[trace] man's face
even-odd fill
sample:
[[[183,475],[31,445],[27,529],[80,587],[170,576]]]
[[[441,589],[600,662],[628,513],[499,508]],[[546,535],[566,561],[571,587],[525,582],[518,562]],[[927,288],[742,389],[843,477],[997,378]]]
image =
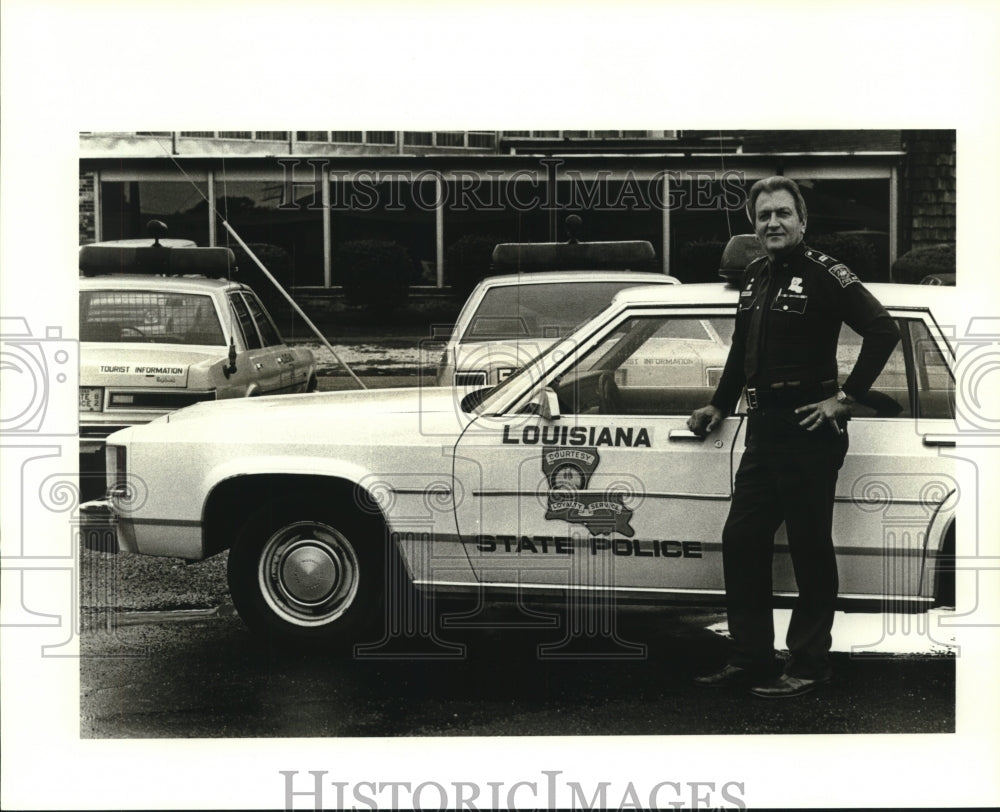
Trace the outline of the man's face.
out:
[[[755,215],[755,232],[761,244],[770,256],[783,253],[797,245],[804,238],[805,222],[798,217],[793,196],[783,189],[773,192],[762,192],[756,200]]]

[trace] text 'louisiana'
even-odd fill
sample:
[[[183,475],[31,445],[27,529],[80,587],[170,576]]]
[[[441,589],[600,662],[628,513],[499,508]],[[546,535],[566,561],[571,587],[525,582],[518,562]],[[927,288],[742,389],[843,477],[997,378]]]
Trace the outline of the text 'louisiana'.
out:
[[[608,427],[558,426],[548,426],[541,428],[537,426],[526,426],[521,429],[520,437],[511,436],[510,427],[504,426],[502,440],[504,444],[546,445],[651,447],[648,430],[643,427],[637,429],[633,427],[612,429]]]

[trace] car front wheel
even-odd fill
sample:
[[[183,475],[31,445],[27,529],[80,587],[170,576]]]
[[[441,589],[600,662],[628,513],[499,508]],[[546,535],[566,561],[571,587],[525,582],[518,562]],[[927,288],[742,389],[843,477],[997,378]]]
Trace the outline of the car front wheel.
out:
[[[308,500],[268,504],[251,517],[241,529],[229,554],[228,573],[230,592],[237,611],[251,629],[277,641],[300,642],[348,643],[356,640],[375,618],[381,617],[382,589],[386,542],[379,523],[366,517],[335,514],[330,508],[323,509]]]

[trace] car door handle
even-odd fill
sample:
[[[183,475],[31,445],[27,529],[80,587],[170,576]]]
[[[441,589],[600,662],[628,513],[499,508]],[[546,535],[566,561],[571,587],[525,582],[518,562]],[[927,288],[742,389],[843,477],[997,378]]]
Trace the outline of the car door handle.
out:
[[[686,429],[674,429],[669,431],[668,435],[668,439],[673,440],[690,440],[701,441],[705,439],[704,436],[700,436]]]
[[[924,435],[922,439],[923,445],[927,446],[946,447],[956,447],[955,439],[946,435]]]

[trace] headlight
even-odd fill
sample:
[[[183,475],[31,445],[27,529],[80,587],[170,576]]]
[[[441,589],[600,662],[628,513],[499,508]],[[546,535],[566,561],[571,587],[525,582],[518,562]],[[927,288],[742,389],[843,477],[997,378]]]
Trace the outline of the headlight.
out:
[[[488,379],[486,371],[478,370],[472,371],[456,371],[454,381],[455,386],[486,386]]]
[[[127,460],[126,447],[108,444],[105,449],[106,461],[106,482],[109,495],[116,497],[125,497],[128,493],[127,470]]]

